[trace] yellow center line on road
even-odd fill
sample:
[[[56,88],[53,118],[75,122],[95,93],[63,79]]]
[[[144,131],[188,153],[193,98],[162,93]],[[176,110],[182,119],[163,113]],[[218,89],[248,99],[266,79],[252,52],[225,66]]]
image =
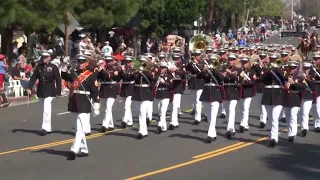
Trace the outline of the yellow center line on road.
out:
[[[151,176],[161,173],[169,171],[183,167],[202,161],[215,157],[231,152],[250,146],[266,140],[270,138],[268,137],[263,137],[251,142],[241,142],[225,147],[206,153],[195,156],[192,157],[193,160],[192,160],[182,163],[165,168],[154,171],[136,176],[125,179],[127,180],[135,180]],[[287,129],[285,129],[281,131],[278,133],[280,134],[284,132],[287,132]]]
[[[30,151],[42,149],[50,147],[52,147],[66,144],[73,143],[74,139],[73,137],[73,139],[69,139],[55,142],[51,143],[44,144],[35,146],[29,147],[13,150],[2,152],[0,152],[0,155],[4,155],[18,152],[25,151]],[[100,137],[106,134],[115,132],[124,130],[126,129],[116,129],[112,131],[108,131],[104,133],[99,133],[93,134],[89,136],[86,137],[86,139],[90,139]],[[137,126],[132,126],[135,127]]]
[[[236,146],[232,148],[221,151],[217,151],[216,153],[206,156],[194,159],[180,164],[175,165],[165,168],[147,173],[140,175],[128,178],[125,180],[135,180],[147,177],[161,173],[176,169],[193,164],[198,162],[212,158],[218,156],[231,152],[238,150],[257,143],[268,139],[268,137],[263,137],[253,142],[247,143],[245,143],[241,145]]]

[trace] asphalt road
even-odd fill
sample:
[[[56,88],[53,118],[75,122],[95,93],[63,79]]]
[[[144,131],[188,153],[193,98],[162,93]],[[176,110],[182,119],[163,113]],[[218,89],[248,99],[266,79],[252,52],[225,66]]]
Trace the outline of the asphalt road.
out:
[[[187,93],[182,100],[182,109],[187,111],[180,120],[180,127],[173,131],[168,131],[159,135],[155,133],[157,126],[155,121],[149,128],[149,136],[141,141],[136,139],[137,127],[126,129],[120,129],[102,134],[98,132],[100,128],[103,116],[96,117],[91,120],[93,134],[88,137],[88,143],[90,156],[85,158],[78,158],[74,161],[66,161],[66,156],[73,141],[74,132],[70,113],[66,112],[67,99],[63,98],[54,100],[52,109],[53,133],[44,137],[38,136],[41,125],[41,119],[39,103],[34,103],[14,106],[9,108],[0,109],[0,172],[2,180],[15,180],[19,179],[30,180],[44,179],[48,180],[65,179],[75,179],[79,180],[98,179],[118,180],[129,179],[161,180],[170,179],[192,180],[233,179],[241,180],[256,179],[280,179],[284,180],[303,179],[319,179],[320,171],[319,159],[320,155],[319,134],[310,131],[305,138],[297,137],[295,143],[288,143],[284,124],[280,124],[280,143],[273,149],[267,147],[268,130],[258,130],[259,119],[258,105],[253,99],[250,110],[250,131],[243,134],[238,134],[231,140],[227,140],[224,136],[227,124],[223,119],[217,119],[217,130],[218,134],[217,141],[211,144],[206,144],[202,141],[207,135],[208,124],[204,122],[197,126],[192,126],[193,117],[187,113],[191,111],[192,103]],[[123,112],[123,104],[117,100],[113,109],[113,113],[116,125],[120,125]],[[273,43],[296,43],[296,38],[283,38],[279,40],[276,36],[267,40]],[[137,126],[137,111],[134,103],[132,107],[135,119],[135,123]],[[237,128],[241,111],[237,110]],[[310,122],[311,129],[313,129],[312,122]],[[154,111],[156,106],[154,102]]]

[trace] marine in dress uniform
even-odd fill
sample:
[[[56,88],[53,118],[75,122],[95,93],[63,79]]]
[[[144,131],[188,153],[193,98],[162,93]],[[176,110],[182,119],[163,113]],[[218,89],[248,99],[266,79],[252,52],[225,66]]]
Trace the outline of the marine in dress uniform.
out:
[[[41,135],[44,136],[51,132],[52,130],[51,124],[51,120],[52,100],[56,97],[62,96],[61,95],[61,77],[59,71],[59,69],[55,65],[50,63],[51,57],[50,53],[46,52],[42,53],[41,61],[37,66],[29,82],[27,92],[29,94],[31,94],[31,90],[34,86],[34,85],[37,80],[39,81],[37,89],[37,96],[41,105],[42,111],[42,116],[43,120],[42,125],[42,130]]]
[[[235,121],[236,105],[240,98],[240,97],[239,76],[241,72],[241,69],[237,68],[236,67],[236,62],[237,58],[238,58],[236,54],[229,54],[228,57],[229,63],[229,67],[223,72],[224,80],[224,101],[226,110],[226,114],[228,122],[226,137],[229,139],[233,136],[235,135]]]
[[[171,68],[170,71],[171,74],[173,79],[171,80],[173,81],[172,88],[173,97],[172,102],[172,109],[171,120],[170,124],[168,128],[169,130],[173,130],[179,126],[178,118],[179,116],[179,111],[181,111],[181,97],[184,92],[185,87],[186,73],[185,69],[181,63],[182,63],[180,58],[182,54],[178,53],[174,53],[172,56],[176,64],[176,66]]]
[[[101,131],[103,132],[110,131],[114,130],[114,125],[112,112],[112,108],[116,98],[119,92],[119,83],[121,79],[120,72],[120,70],[115,63],[113,56],[109,56],[105,58],[107,62],[105,68],[101,69],[99,73],[98,74],[98,79],[101,83],[99,94],[99,97],[105,101],[106,103],[105,115],[102,124]]]
[[[284,77],[284,73],[280,68],[282,65],[279,60],[273,61],[273,59],[269,59],[272,64],[272,68],[264,68],[263,70],[263,74],[261,80],[264,84],[265,86],[261,103],[263,105],[265,105],[267,112],[267,118],[268,116],[270,123],[271,121],[271,126],[270,147],[274,147],[278,141],[279,123],[279,117],[281,112],[283,108],[283,104],[285,99],[285,92],[283,88],[286,82],[286,78]]]
[[[133,101],[137,101],[139,104],[139,128],[138,132],[137,139],[141,139],[147,136],[148,135],[147,122],[148,105],[149,107],[154,98],[154,93],[153,84],[158,80],[156,79],[155,78],[155,73],[151,72],[146,69],[140,69],[140,70],[134,73],[133,76],[135,83],[133,96],[132,97]],[[144,56],[139,56],[140,63],[146,63],[148,60],[148,58]]]
[[[71,148],[68,156],[68,160],[73,160],[77,157],[83,157],[88,156],[89,153],[85,136],[84,125],[90,122],[90,114],[93,108],[95,116],[99,115],[99,110],[100,106],[98,94],[98,87],[97,76],[87,69],[89,64],[87,59],[82,56],[78,56],[78,70],[68,69],[67,65],[63,65],[61,72],[61,77],[66,81],[72,83],[72,88],[70,94],[68,105],[68,111],[72,112],[73,119],[76,119],[77,125],[75,139]]]
[[[220,61],[220,63],[222,66],[228,63],[227,51],[225,49],[221,48],[218,53],[221,58]],[[223,100],[220,104],[220,116],[219,114],[218,118],[225,119],[226,117],[226,115],[225,104]]]
[[[241,87],[240,98],[242,99],[242,103],[240,104],[240,108],[242,112],[242,118],[240,123],[239,132],[242,133],[248,130],[249,129],[249,125],[248,121],[249,117],[249,110],[252,98],[255,96],[255,84],[256,76],[255,71],[251,68],[252,66],[250,60],[249,62],[250,57],[246,56],[240,58],[243,68],[242,72],[240,74],[239,80],[241,83]]]
[[[219,105],[223,98],[223,93],[221,87],[223,84],[223,80],[224,78],[217,68],[219,66],[214,66],[216,67],[210,67],[210,69],[206,69],[197,75],[199,78],[204,79],[205,84],[204,85],[204,89],[201,95],[200,99],[204,104],[204,108],[209,110],[208,115],[208,120],[209,124],[208,135],[205,141],[207,143],[211,143],[211,142],[216,140],[217,133],[216,132],[216,120],[218,113],[219,109]],[[216,57],[215,58],[211,57],[213,61],[212,65],[216,62],[219,62],[220,56],[218,55],[211,55]],[[217,65],[220,63],[216,63]]]
[[[252,68],[254,69],[256,76],[255,84],[256,98],[257,103],[260,105],[260,128],[264,128],[267,122],[267,114],[265,106],[261,104],[262,97],[262,93],[264,88],[264,84],[261,81],[262,74],[262,70],[266,64],[267,65],[269,62],[269,57],[268,57],[266,52],[260,52],[259,54],[258,61]],[[277,56],[273,57],[275,58],[279,57]]]
[[[153,99],[147,103],[149,103],[149,105],[147,107],[147,125],[149,125],[153,118]],[[155,62],[155,55],[152,53],[146,53],[145,52],[144,57],[148,59],[146,60],[149,62]],[[155,71],[153,72],[158,73],[158,68],[155,68],[151,71]],[[154,84],[152,84],[152,87],[154,91]],[[164,60],[167,58],[162,59]],[[143,57],[142,59],[144,59]]]
[[[198,77],[196,75],[202,71],[200,67],[199,63],[201,59],[201,51],[199,50],[195,50],[192,54],[193,58],[192,58],[191,62],[188,63],[186,67],[186,71],[188,71],[191,75],[189,76],[191,76],[188,82],[188,86],[191,93],[193,97],[195,114],[194,121],[194,125],[198,125],[201,121],[201,116],[202,104],[200,100],[199,99],[203,90],[204,86],[204,81]]]
[[[314,86],[315,96],[315,100],[313,105],[314,113],[314,124],[315,132],[320,133],[320,71],[319,67],[320,61],[320,55],[319,53],[315,53],[317,54],[314,54],[313,59],[315,61],[316,65],[316,67],[313,67],[313,71],[315,78],[314,76],[315,82]]]
[[[304,74],[303,72],[304,84],[305,86],[301,91],[302,100],[300,108],[301,110],[301,133],[300,133],[302,137],[305,137],[307,134],[308,129],[309,131],[309,114],[312,108],[312,105],[315,93],[313,88],[314,84],[315,83],[313,79],[314,75],[312,75],[311,70],[311,68],[312,64],[308,62],[304,62],[303,64],[303,68]]]
[[[126,128],[127,126],[132,127],[133,125],[133,121],[131,108],[133,91],[134,87],[134,84],[133,73],[137,70],[133,69],[133,57],[131,56],[126,56],[124,60],[124,65],[122,71],[120,72],[120,76],[122,80],[120,95],[121,98],[124,103],[124,114],[123,116],[121,126],[122,124],[122,128]]]
[[[300,78],[299,72],[301,68],[302,71],[302,67],[295,62],[289,62],[288,65],[289,66],[288,81],[285,86],[285,90],[286,94],[285,99],[283,106],[283,110],[288,120],[287,124],[288,128],[288,140],[289,142],[293,142],[297,133],[298,125],[297,121],[300,108],[301,104],[301,93],[300,93],[302,89],[305,89],[305,85],[303,81],[302,76]]]
[[[173,83],[172,76],[168,71],[168,64],[165,62],[161,62],[159,63],[160,69],[160,73],[156,75],[157,83],[156,81],[155,93],[155,97],[159,102],[159,110],[160,118],[158,124],[158,133],[164,132],[167,130],[166,115],[167,109],[170,102],[171,92]]]

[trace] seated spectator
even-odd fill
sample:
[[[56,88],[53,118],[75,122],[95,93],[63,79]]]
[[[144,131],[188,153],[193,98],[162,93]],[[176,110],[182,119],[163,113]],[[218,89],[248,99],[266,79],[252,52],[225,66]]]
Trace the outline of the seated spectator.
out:
[[[20,80],[20,82],[23,88],[26,89],[27,89],[30,78],[29,79],[31,72],[31,67],[29,66],[25,66],[25,71],[23,71],[22,72],[20,63],[17,63],[15,67],[13,67],[11,74],[12,78],[15,80]]]
[[[5,94],[5,79],[6,71],[8,67],[7,63],[7,59],[5,55],[1,54],[0,55],[0,99],[1,103],[0,104],[0,108],[9,106],[10,103],[8,101]]]

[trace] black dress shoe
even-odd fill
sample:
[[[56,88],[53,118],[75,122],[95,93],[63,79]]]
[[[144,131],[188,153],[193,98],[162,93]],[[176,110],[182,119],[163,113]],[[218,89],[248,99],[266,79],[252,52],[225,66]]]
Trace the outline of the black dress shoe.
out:
[[[290,136],[288,139],[289,142],[294,142],[295,136]]]
[[[260,122],[260,129],[264,129],[266,125],[264,122]]]
[[[114,129],[114,127],[111,127],[107,128],[107,131],[113,131]]]
[[[200,121],[194,120],[193,125],[199,125],[200,123]]]
[[[306,137],[307,133],[307,130],[305,129],[303,129],[300,134],[302,138],[303,137]]]
[[[203,116],[201,119],[202,121],[207,122],[208,122],[208,120],[207,116]]]
[[[315,132],[318,133],[320,133],[320,127],[316,127],[318,128],[315,128]]]
[[[193,109],[191,113],[191,115],[195,115],[195,109]]]
[[[133,127],[133,125],[127,125],[127,127]]]
[[[75,160],[77,155],[77,154],[72,151],[71,150],[68,154],[67,160]]]
[[[226,115],[224,114],[220,114],[222,115],[218,116],[218,118],[225,119],[226,117]]]
[[[272,148],[275,147],[277,143],[276,142],[273,138],[271,141],[270,139],[269,146],[270,147]]]
[[[107,128],[103,126],[101,128],[101,133],[105,133],[107,130]]]
[[[140,132],[139,134],[138,132],[137,139],[144,139],[142,138],[149,136],[147,135],[143,136]]]
[[[179,125],[175,126],[171,124],[170,124],[168,128],[169,130],[173,130],[179,128]]]
[[[92,134],[90,133],[85,133],[85,136],[90,136]]]
[[[281,118],[279,121],[283,123],[286,123],[286,121],[287,123],[286,118]]]
[[[124,130],[127,126],[127,123],[125,122],[121,122],[121,126]]]
[[[88,153],[80,152],[78,155],[77,153],[77,157],[88,157],[90,155]]]
[[[45,136],[51,133],[47,131],[42,129],[41,134],[40,132],[40,136]]]
[[[164,132],[160,126],[157,127],[158,134],[162,134],[160,133]]]
[[[229,130],[226,134],[226,138],[229,139],[233,138],[231,137],[234,136],[235,136],[235,132],[230,132]]]
[[[216,141],[216,137],[212,138],[213,137],[208,137],[205,139],[205,143],[211,143],[212,141]]]
[[[180,112],[178,114],[178,118],[181,118],[183,114],[184,113]]]
[[[244,133],[245,129],[243,126],[240,126],[239,129],[239,133]]]
[[[149,126],[151,121],[148,117],[146,120],[147,126]]]

